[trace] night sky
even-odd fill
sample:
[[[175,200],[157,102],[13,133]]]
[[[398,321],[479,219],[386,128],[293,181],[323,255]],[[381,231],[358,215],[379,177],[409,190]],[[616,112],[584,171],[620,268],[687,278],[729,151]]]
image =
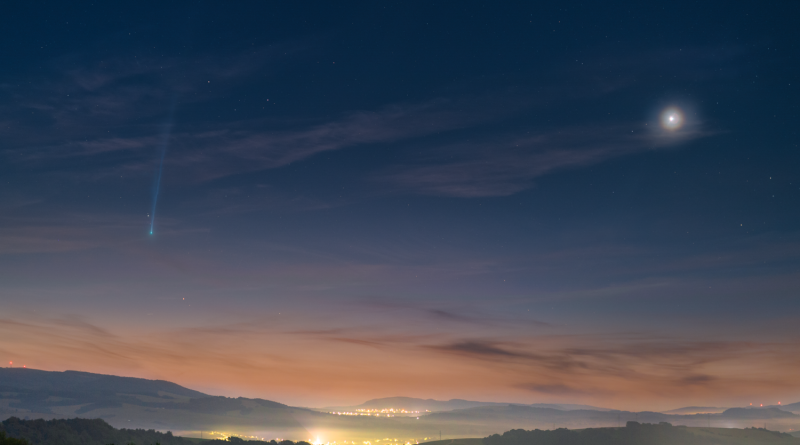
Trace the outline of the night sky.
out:
[[[800,401],[800,175],[800,39],[798,2],[367,2],[28,2],[4,4],[0,23],[0,360],[39,369],[74,370],[163,379],[213,394],[264,398],[301,406],[341,405],[390,396],[517,402],[585,403],[619,409],[666,409],[689,405],[723,406]],[[682,121],[669,128],[669,115]]]

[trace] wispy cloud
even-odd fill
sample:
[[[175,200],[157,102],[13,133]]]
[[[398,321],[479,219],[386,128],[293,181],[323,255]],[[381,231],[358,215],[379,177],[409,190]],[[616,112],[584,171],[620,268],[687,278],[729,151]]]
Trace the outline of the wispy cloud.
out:
[[[528,358],[535,358],[531,355],[512,352],[487,342],[471,340],[473,341],[464,341],[438,346],[432,346],[431,348],[436,350],[469,356],[480,357],[487,357],[491,358],[498,357],[519,358],[523,357]]]
[[[774,389],[789,377],[776,368],[767,385],[763,378],[754,379],[752,358],[789,365],[780,352],[792,347],[791,342],[781,343],[722,341],[708,341],[660,337],[651,335],[613,336],[600,335],[593,338],[588,336],[554,337],[506,340],[465,339],[442,344],[422,346],[430,351],[480,362],[494,369],[503,369],[520,380],[515,387],[542,394],[561,396],[595,395],[631,392],[657,393],[664,398],[668,393],[683,394],[693,391],[717,391],[722,389],[763,387]],[[525,374],[538,376],[533,382]]]
[[[93,158],[82,164],[83,177],[108,178],[119,173],[149,175],[153,168],[152,154],[170,99],[178,96],[178,116],[166,163],[184,183],[196,183],[238,174],[283,167],[321,153],[369,145],[413,147],[412,152],[425,154],[401,158],[372,175],[377,182],[408,192],[455,197],[507,196],[531,187],[533,179],[557,170],[583,167],[630,154],[669,146],[712,134],[708,129],[695,128],[681,131],[679,138],[651,131],[639,123],[611,122],[605,126],[580,125],[536,130],[482,128],[488,124],[500,122],[534,110],[545,110],[561,104],[596,100],[637,84],[633,78],[613,87],[566,62],[544,78],[549,88],[508,91],[482,89],[482,94],[457,92],[416,102],[394,102],[368,109],[340,110],[334,116],[309,114],[278,119],[254,116],[208,119],[208,114],[182,113],[196,107],[230,107],[225,98],[233,92],[224,84],[247,81],[302,44],[284,45],[241,52],[214,58],[149,58],[145,56],[116,57],[89,63],[77,55],[52,61],[54,71],[66,73],[40,82],[23,91],[19,86],[4,86],[10,95],[21,98],[14,106],[0,107],[0,122],[6,114],[9,123],[0,126],[7,142],[4,152],[12,162],[38,163],[51,171],[66,159]],[[662,51],[644,68],[638,68],[640,58],[614,57],[580,62],[605,65],[609,69],[648,75],[653,66],[675,59],[705,60],[700,55],[716,52],[722,62],[736,56],[721,48],[689,48]],[[582,78],[578,88],[566,88],[556,77]],[[492,136],[475,136],[477,130]]]
[[[219,128],[194,132],[177,129],[170,139],[170,152],[166,162],[168,166],[173,166],[173,173],[192,182],[201,182],[241,173],[278,168],[313,156],[319,153],[372,144],[389,144],[462,128],[494,117],[481,115],[472,111],[459,111],[458,105],[446,100],[434,100],[426,103],[392,105],[371,111],[358,111],[347,113],[337,119],[317,123],[278,121],[272,119],[250,120],[211,125]],[[157,125],[146,128],[148,135],[127,137],[94,135],[84,139],[55,144],[47,143],[21,152],[13,159],[20,161],[44,163],[67,159],[118,155],[115,169],[104,168],[94,175],[99,178],[120,173],[148,173],[152,171],[152,149],[158,140]]]
[[[664,400],[725,391],[733,397],[782,391],[797,387],[792,371],[797,365],[795,341],[708,341],[643,333],[492,337],[460,337],[455,331],[437,332],[433,325],[418,325],[409,332],[394,332],[385,320],[345,327],[294,318],[247,319],[237,322],[193,322],[176,319],[169,326],[145,321],[135,326],[119,326],[112,317],[100,324],[78,316],[62,316],[54,319],[40,318],[35,321],[17,317],[0,319],[0,350],[35,368],[80,369],[153,378],[168,378],[199,389],[226,385],[229,391],[245,391],[249,394],[302,394],[312,390],[319,398],[333,382],[354,388],[355,393],[365,398],[392,383],[393,391],[448,391],[454,397],[473,387],[502,394],[520,389],[562,400],[599,398],[641,400],[658,393]],[[387,367],[387,363],[414,364]]]
[[[385,144],[463,127],[475,121],[476,117],[453,111],[448,101],[433,101],[428,103],[390,106],[374,111],[361,111],[348,114],[339,119],[295,130],[281,131],[264,130],[255,132],[251,129],[227,130],[197,134],[179,134],[174,137],[175,147],[192,147],[172,158],[171,162],[185,169],[195,169],[198,180],[207,180],[233,174],[281,167],[312,156],[318,153],[363,145],[380,143]],[[247,122],[247,127],[262,126],[257,122]]]
[[[92,214],[62,213],[59,218],[35,216],[7,216],[0,219],[6,228],[0,234],[0,255],[52,252],[64,252],[119,245],[131,240],[137,234],[143,233],[144,224],[138,225],[128,216],[113,216]],[[165,227],[169,227],[169,222],[165,220]]]
[[[0,89],[16,100],[0,106],[0,131],[6,142],[4,150],[15,161],[22,160],[57,161],[63,157],[90,156],[150,147],[157,136],[172,100],[177,99],[179,104],[187,109],[202,105],[217,104],[231,94],[231,83],[251,80],[254,73],[264,74],[265,66],[287,55],[296,53],[304,45],[288,43],[226,54],[192,56],[159,56],[143,54],[124,54],[95,60],[82,53],[65,55],[46,62],[41,71],[26,77],[26,82],[12,82],[0,85]],[[207,118],[202,117],[192,121],[203,125]]]
[[[461,197],[507,196],[532,187],[534,179],[556,170],[582,167],[626,155],[664,148],[709,135],[711,132],[692,129],[680,134],[667,134],[640,124],[564,128],[518,139],[510,135],[490,140],[470,142],[432,149],[434,154],[427,157],[425,165],[400,167],[375,179],[393,183],[407,189],[426,194]]]

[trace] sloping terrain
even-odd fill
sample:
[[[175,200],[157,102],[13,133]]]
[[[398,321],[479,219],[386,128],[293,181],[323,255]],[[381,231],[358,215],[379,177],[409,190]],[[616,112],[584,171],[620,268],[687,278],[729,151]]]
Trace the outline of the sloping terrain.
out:
[[[114,376],[75,371],[55,372],[23,368],[0,368],[0,391],[24,391],[34,393],[42,391],[50,392],[55,391],[67,392],[76,395],[88,395],[106,392],[136,394],[156,396],[160,393],[164,393],[179,397],[189,398],[210,397],[206,394],[192,390],[167,381]]]
[[[729,408],[719,407],[688,406],[667,411],[664,411],[665,414],[718,414],[723,412]]]
[[[497,435],[486,437],[483,441],[484,445],[763,445],[800,444],[800,440],[788,434],[760,429],[687,428],[666,423],[652,424],[643,424],[636,422],[630,422],[623,428],[592,428],[580,430],[561,429],[548,431],[537,430],[533,431],[513,430]]]
[[[793,403],[785,405],[772,405],[768,407],[770,408],[777,408],[786,411],[788,411],[796,413],[800,413],[800,402],[795,402],[797,403]]]
[[[97,445],[120,444],[149,445],[153,444],[170,445],[194,445],[201,440],[176,436],[170,432],[164,433],[153,430],[133,429],[117,429],[100,419],[94,419],[22,420],[14,418],[0,422],[0,437],[4,434],[8,437],[26,441],[29,445]],[[202,440],[205,445],[223,445],[233,443],[244,445],[248,444],[265,445],[279,445],[276,440],[264,441],[252,438],[245,439],[234,437],[226,440]],[[306,442],[294,442],[285,440],[280,442],[281,445],[311,445]]]
[[[101,418],[117,428],[137,428],[180,431],[199,436],[201,431],[215,431],[226,432],[232,429],[240,429],[254,432],[256,426],[260,433],[269,433],[269,437],[298,437],[307,438],[308,434],[303,425],[308,423],[308,419],[322,414],[261,399],[231,398],[211,396],[170,382],[104,375],[73,371],[53,372],[25,369],[0,368],[0,418],[5,419],[13,416],[32,419],[40,418],[49,419],[80,417],[85,418]]]
[[[622,426],[631,421],[652,423],[667,422],[678,425],[706,427],[744,428],[754,426],[762,427],[766,424],[772,429],[787,431],[800,425],[800,417],[789,412],[760,409],[739,409],[729,410],[724,414],[673,415],[654,412],[576,410],[566,411],[562,410],[515,405],[488,406],[434,413],[425,416],[425,422],[441,425],[446,429],[455,428],[460,425],[475,432],[472,437],[483,435],[477,433],[487,431],[486,435],[517,428],[534,429],[553,429],[560,428],[579,429],[584,428]]]
[[[694,427],[742,428],[756,426],[785,431],[796,429],[800,423],[800,416],[775,408],[734,408],[719,414],[676,415],[652,412],[635,412],[591,409],[567,409],[577,405],[514,405],[494,403],[459,409],[443,410],[450,407],[484,403],[461,400],[441,401],[406,398],[376,399],[363,405],[383,408],[396,403],[396,408],[441,411],[396,417],[336,415],[309,409],[292,407],[268,400],[211,396],[168,382],[76,372],[50,372],[25,369],[0,368],[0,420],[15,417],[32,419],[101,418],[116,428],[170,430],[179,435],[208,438],[236,434],[270,439],[283,438],[295,440],[347,441],[368,442],[377,445],[423,442],[435,438],[484,437],[518,428],[548,430],[560,428],[575,429],[622,426],[629,421],[654,423],[663,422]]]

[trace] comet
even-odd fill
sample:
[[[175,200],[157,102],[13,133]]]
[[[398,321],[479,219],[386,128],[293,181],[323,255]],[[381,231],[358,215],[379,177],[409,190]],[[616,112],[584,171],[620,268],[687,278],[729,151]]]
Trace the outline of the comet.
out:
[[[157,206],[157,200],[159,195],[161,178],[162,178],[165,155],[168,147],[172,129],[175,106],[175,99],[172,100],[168,117],[164,124],[158,146],[159,162],[154,182],[153,193],[152,210],[150,214],[150,235],[153,235],[156,210]]]

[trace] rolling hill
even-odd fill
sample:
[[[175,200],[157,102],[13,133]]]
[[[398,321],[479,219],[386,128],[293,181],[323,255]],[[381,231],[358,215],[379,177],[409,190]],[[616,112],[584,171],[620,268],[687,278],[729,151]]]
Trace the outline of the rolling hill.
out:
[[[359,410],[370,410],[401,409],[409,411],[419,411],[420,413],[449,411],[461,409],[466,409],[485,406],[506,406],[510,403],[488,402],[473,401],[458,399],[453,399],[446,401],[440,401],[432,399],[425,399],[406,397],[389,397],[385,398],[372,399],[360,405],[344,406],[336,406],[321,408],[318,410],[327,412],[346,411],[353,412]],[[543,404],[542,403],[529,405],[521,404],[512,404],[514,405],[556,409],[568,411],[571,410],[586,410],[609,411],[611,409],[590,406],[586,405],[566,404]]]
[[[225,432],[234,429],[267,434],[271,437],[308,437],[308,432],[304,426],[311,419],[323,414],[262,399],[231,398],[207,395],[166,381],[113,376],[73,371],[55,372],[15,368],[0,368],[0,419],[12,417],[52,419],[78,417],[103,419],[116,428],[137,428],[180,431],[189,435],[200,435],[201,431],[216,431]]]
[[[718,414],[723,412],[729,408],[719,407],[713,407],[691,406],[687,406],[689,407],[684,407],[663,412],[666,414]]]
[[[114,376],[75,371],[54,372],[23,368],[0,368],[0,391],[50,392],[54,391],[65,392],[73,394],[114,393],[122,393],[135,394],[159,397],[159,393],[164,393],[174,396],[186,398],[198,398],[210,396],[167,381]]]
[[[714,414],[677,414],[619,411],[576,405],[522,405],[460,400],[441,401],[398,397],[372,400],[358,406],[367,409],[399,408],[431,412],[402,417],[335,415],[317,410],[293,407],[269,400],[212,396],[169,382],[68,371],[61,372],[0,368],[0,420],[12,417],[35,419],[100,418],[117,428],[172,431],[176,434],[191,437],[219,437],[234,434],[273,439],[309,440],[319,437],[323,441],[368,441],[375,444],[388,438],[411,443],[440,438],[484,437],[518,428],[547,430],[561,428],[577,429],[621,426],[630,421],[654,423],[664,422],[695,427],[712,427],[741,428],[755,426],[787,431],[800,426],[800,416],[777,408],[737,408]]]

